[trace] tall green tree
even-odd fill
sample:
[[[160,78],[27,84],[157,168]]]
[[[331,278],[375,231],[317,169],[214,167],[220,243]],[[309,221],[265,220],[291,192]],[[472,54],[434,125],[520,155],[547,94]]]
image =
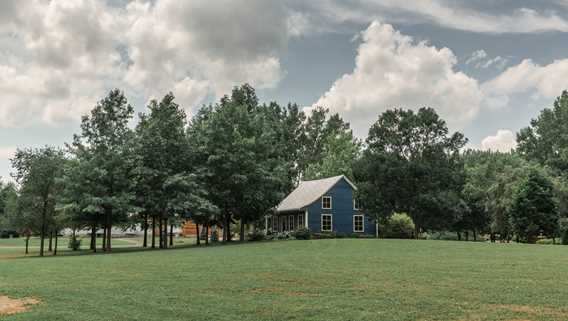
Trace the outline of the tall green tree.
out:
[[[365,209],[380,218],[385,218],[396,212],[404,212],[409,214],[415,223],[417,237],[420,231],[450,228],[455,221],[457,212],[461,208],[459,195],[464,183],[463,161],[458,153],[468,140],[459,132],[450,134],[444,121],[430,108],[422,108],[417,111],[399,109],[389,110],[383,113],[371,128],[366,142],[368,147],[354,167],[354,175],[358,184],[360,196]]]
[[[175,196],[179,194],[177,189],[184,190],[187,186],[181,181],[188,180],[192,165],[192,161],[186,133],[187,122],[185,113],[175,101],[174,95],[170,92],[159,102],[153,99],[148,106],[148,113],[140,114],[140,121],[136,128],[136,181],[137,199],[142,215],[142,225],[147,231],[149,214],[152,218],[154,228],[158,219],[160,230],[160,240],[159,247],[164,248],[168,246],[167,237],[169,224],[178,215],[185,211],[184,205],[186,200]],[[152,247],[155,247],[153,235]]]
[[[254,89],[247,84],[234,89],[230,97],[225,95],[216,106],[204,106],[193,120],[189,133],[192,150],[196,157],[195,163],[200,165],[197,172],[208,191],[208,198],[220,211],[225,240],[231,241],[230,226],[234,218],[241,220],[241,239],[244,239],[244,225],[254,222],[280,201],[289,185],[291,165],[282,154],[286,149],[279,134],[273,117],[268,117],[271,113],[265,105],[260,105]]]
[[[81,205],[84,213],[101,213],[104,218],[102,224],[104,230],[103,245],[104,251],[112,251],[111,238],[113,225],[124,223],[133,208],[134,195],[130,183],[133,176],[133,170],[134,166],[132,146],[133,132],[128,126],[133,116],[134,110],[120,90],[114,89],[91,110],[90,114],[82,118],[80,134],[74,136],[73,142],[70,146],[70,152],[80,165],[78,176],[83,178],[83,199],[87,202]],[[70,186],[78,187],[77,183]]]
[[[511,219],[515,233],[524,241],[530,243],[535,243],[539,233],[549,237],[554,237],[557,230],[559,218],[554,200],[553,186],[551,181],[544,175],[537,170],[532,170],[527,179],[523,181],[514,195]]]
[[[56,180],[61,174],[64,157],[62,151],[51,147],[46,147],[37,149],[18,149],[12,161],[12,166],[14,169],[13,177],[19,185],[18,212],[26,218],[20,221],[30,229],[36,225],[31,225],[31,217],[39,223],[40,245],[40,256],[44,256],[44,243],[46,236],[56,225],[55,209],[57,189]]]
[[[537,119],[532,119],[529,126],[522,129],[517,135],[517,139],[518,145],[517,149],[520,154],[529,160],[536,161],[544,166],[548,166],[556,171],[556,174],[567,176],[568,172],[568,91],[563,91],[561,95],[554,101],[553,107],[542,110]]]

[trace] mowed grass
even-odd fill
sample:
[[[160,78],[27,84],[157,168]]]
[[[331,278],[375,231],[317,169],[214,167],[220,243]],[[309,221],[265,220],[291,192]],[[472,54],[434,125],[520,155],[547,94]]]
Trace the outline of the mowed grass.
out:
[[[42,304],[32,306],[28,312],[3,317],[7,320],[390,320],[568,320],[568,247],[533,245],[400,240],[337,239],[305,241],[280,241],[101,255],[6,259],[0,261],[0,294],[16,298],[33,297],[41,300]]]
[[[7,258],[21,257],[25,256],[25,238],[0,239],[0,259]],[[60,237],[58,240],[58,255],[66,255],[89,254],[90,238],[88,237],[79,237],[81,240],[81,251],[73,251],[68,248],[69,237]],[[122,238],[113,238],[112,243],[113,248],[128,251],[132,249],[138,249],[143,246],[143,237],[124,237]],[[39,255],[40,238],[36,237],[31,237],[29,245],[29,252],[28,256],[35,256]],[[195,238],[175,237],[174,240],[174,246],[187,246],[195,243]],[[45,255],[52,255],[52,253],[47,251],[48,249],[48,239],[45,239]],[[102,245],[102,239],[100,236],[97,240],[97,248],[100,249]],[[53,240],[52,246],[55,247],[55,241]],[[149,237],[148,244],[150,244],[151,240]]]

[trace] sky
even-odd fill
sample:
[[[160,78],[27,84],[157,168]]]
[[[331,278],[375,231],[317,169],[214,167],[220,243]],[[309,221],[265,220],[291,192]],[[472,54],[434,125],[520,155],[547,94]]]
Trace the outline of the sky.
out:
[[[452,131],[461,131],[468,137],[471,148],[507,151],[515,147],[515,135],[568,87],[568,0],[529,1],[525,0],[480,1],[436,0],[410,1],[388,0],[288,0],[276,1],[254,0],[149,0],[145,1],[107,0],[1,0],[0,8],[0,176],[6,179],[11,174],[10,159],[18,147],[63,146],[79,129],[80,118],[113,88],[121,88],[138,112],[143,112],[148,101],[172,92],[190,116],[202,105],[216,101],[235,86],[245,83],[253,85],[262,101],[293,102],[309,110],[318,105],[339,113],[349,123],[358,137],[364,138],[370,125],[387,109],[396,107],[414,109],[426,106],[436,109]]]

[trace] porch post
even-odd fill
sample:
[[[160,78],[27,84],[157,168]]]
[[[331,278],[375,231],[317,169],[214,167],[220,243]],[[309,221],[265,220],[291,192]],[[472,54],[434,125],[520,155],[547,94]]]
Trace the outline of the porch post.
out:
[[[306,229],[308,229],[308,211],[306,208],[305,213],[304,224]]]

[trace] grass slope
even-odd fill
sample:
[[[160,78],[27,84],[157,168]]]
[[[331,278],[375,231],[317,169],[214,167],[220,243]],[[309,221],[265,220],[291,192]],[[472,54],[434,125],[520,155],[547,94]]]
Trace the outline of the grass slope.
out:
[[[44,302],[24,313],[3,317],[10,320],[337,320],[568,320],[568,247],[509,244],[493,244],[435,241],[376,240],[338,239],[334,240],[266,242],[249,244],[101,255],[11,259],[0,260],[0,294],[16,297],[36,297]]]

